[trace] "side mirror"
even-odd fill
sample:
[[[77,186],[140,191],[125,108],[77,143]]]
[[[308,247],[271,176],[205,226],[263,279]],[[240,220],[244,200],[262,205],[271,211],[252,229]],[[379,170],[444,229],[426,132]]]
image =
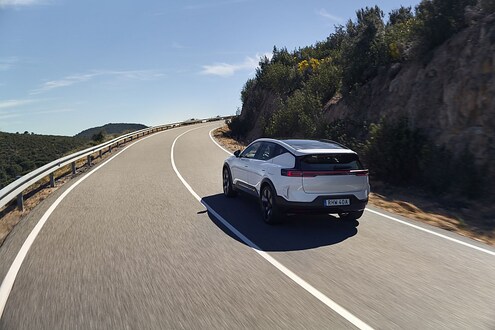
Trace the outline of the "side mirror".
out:
[[[238,158],[241,152],[241,150],[237,150],[234,152],[234,156]]]

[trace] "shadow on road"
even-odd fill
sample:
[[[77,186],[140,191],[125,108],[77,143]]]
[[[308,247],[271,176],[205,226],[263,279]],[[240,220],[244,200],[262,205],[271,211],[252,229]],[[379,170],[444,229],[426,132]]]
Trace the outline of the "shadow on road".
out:
[[[339,243],[355,235],[357,231],[358,221],[350,222],[344,222],[335,217],[327,215],[293,215],[287,217],[287,221],[279,225],[268,225],[262,221],[258,203],[256,199],[245,196],[240,196],[236,198],[227,198],[222,194],[203,197],[202,201],[219,214],[234,227],[264,251],[290,251],[310,249]],[[210,219],[227,234],[238,241],[244,243],[218,220],[214,215],[208,212]]]

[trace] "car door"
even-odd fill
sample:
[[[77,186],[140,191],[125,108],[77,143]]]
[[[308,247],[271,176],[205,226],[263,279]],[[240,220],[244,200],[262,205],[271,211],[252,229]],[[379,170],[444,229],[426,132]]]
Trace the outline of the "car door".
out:
[[[250,159],[248,164],[247,171],[247,178],[249,186],[255,187],[259,192],[261,181],[265,176],[267,170],[267,166],[271,159],[273,158],[276,146],[276,144],[271,142],[262,142],[255,155],[254,158]]]
[[[247,147],[234,161],[231,166],[231,170],[233,179],[233,183],[237,185],[239,184],[243,186],[249,185],[248,175],[249,171],[248,168],[250,164],[250,160],[254,158],[258,150],[261,145],[261,142],[255,142]]]

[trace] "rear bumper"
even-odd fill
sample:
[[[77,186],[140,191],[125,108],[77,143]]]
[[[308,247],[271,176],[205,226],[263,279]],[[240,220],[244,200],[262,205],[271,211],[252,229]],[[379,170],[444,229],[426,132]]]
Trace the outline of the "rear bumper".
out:
[[[311,202],[295,202],[287,201],[284,197],[277,196],[277,205],[281,208],[283,212],[292,213],[312,213],[317,214],[340,213],[359,211],[364,210],[369,199],[361,200],[353,195],[332,195],[330,196],[320,196]],[[324,201],[328,199],[350,199],[350,205],[340,206],[334,206],[328,207],[324,206]]]

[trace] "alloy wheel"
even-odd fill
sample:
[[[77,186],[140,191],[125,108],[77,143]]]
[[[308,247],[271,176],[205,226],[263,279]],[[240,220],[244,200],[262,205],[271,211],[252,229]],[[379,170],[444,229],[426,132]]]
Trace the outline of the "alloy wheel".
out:
[[[267,220],[271,219],[273,210],[273,198],[271,190],[269,187],[267,187],[263,189],[261,200],[262,204],[264,218]]]

